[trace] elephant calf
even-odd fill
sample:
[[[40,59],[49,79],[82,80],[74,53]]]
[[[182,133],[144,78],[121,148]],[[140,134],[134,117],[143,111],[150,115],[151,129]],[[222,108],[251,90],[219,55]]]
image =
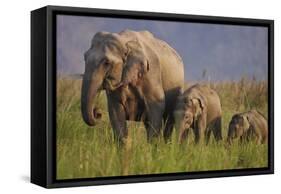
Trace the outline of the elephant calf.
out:
[[[185,91],[179,98],[174,112],[175,124],[176,129],[179,130],[179,141],[181,142],[187,138],[190,128],[192,128],[194,132],[195,136],[195,144],[206,137],[206,143],[208,143],[212,131],[217,142],[222,139],[221,126],[221,119],[222,113],[220,99],[217,93],[212,89],[204,85],[196,84],[190,88]]]
[[[255,137],[256,137],[256,142],[259,143],[263,143],[267,140],[268,136],[268,128],[267,121],[263,115],[259,112],[255,110],[250,110],[250,111],[233,115],[233,116],[229,124],[228,134],[228,138],[227,139],[229,143],[231,143],[233,139],[238,138],[242,141],[247,140],[245,141],[249,141],[250,138]]]

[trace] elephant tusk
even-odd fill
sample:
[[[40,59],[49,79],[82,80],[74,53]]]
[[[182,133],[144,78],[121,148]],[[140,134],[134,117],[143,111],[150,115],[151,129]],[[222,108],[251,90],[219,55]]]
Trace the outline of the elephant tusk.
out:
[[[114,87],[119,88],[124,86],[124,84],[125,83],[121,82]]]
[[[120,88],[125,86],[127,85],[123,83],[125,82],[121,82],[115,85],[112,84],[110,80],[106,79],[106,84],[107,82],[108,89],[112,91]]]

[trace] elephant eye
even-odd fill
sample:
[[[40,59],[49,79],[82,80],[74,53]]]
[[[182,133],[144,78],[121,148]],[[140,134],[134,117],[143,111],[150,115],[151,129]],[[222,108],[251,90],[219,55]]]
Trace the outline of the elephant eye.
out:
[[[103,63],[104,66],[107,67],[111,65],[109,64],[111,64],[109,60],[105,59]]]

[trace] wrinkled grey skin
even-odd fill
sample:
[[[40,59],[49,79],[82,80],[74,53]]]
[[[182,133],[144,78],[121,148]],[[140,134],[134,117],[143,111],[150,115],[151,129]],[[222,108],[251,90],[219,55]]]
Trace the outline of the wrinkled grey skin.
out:
[[[195,143],[201,142],[205,139],[208,144],[211,133],[212,131],[217,142],[222,139],[221,124],[221,119],[222,113],[220,99],[217,93],[212,89],[204,85],[196,84],[185,91],[178,99],[175,111],[174,112],[175,122],[175,126],[179,133],[179,141],[180,143],[187,139],[190,128],[192,128],[194,132],[195,138]]]
[[[172,112],[173,108],[173,102],[182,91],[184,80],[184,73],[182,60],[170,46],[163,41],[156,38],[150,33],[146,31],[138,32],[127,30],[119,33],[100,32],[95,35],[91,43],[91,47],[85,54],[85,60],[86,66],[82,85],[81,108],[84,121],[91,126],[95,125],[97,119],[101,118],[101,114],[94,105],[95,97],[100,90],[105,89],[108,102],[108,108],[110,120],[115,136],[118,142],[122,142],[127,139],[128,132],[126,124],[126,120],[137,121],[143,121],[147,130],[147,137],[149,141],[154,137],[159,137],[162,123],[162,118],[166,116],[168,123],[167,131],[172,128],[173,119],[168,117],[168,112]],[[132,64],[149,64],[146,70],[150,69],[145,75],[143,74],[141,86],[137,86],[137,84],[130,80],[121,83],[124,66],[129,63]],[[142,45],[144,50],[132,46],[136,42]]]
[[[268,137],[268,128],[267,121],[263,115],[259,112],[256,110],[250,110],[250,111],[238,114],[233,115],[233,116],[229,124],[228,135],[228,143],[232,143],[233,139],[239,138],[241,143],[243,141],[248,141],[252,138],[255,137],[258,144],[262,144],[266,142]]]

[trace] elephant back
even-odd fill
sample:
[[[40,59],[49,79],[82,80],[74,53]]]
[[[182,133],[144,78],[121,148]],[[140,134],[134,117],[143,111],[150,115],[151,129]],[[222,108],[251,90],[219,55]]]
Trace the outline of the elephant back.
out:
[[[147,31],[139,31],[125,30],[120,32],[120,36],[122,36],[125,42],[128,41],[137,40],[144,47],[149,58],[154,58],[152,59],[147,59],[152,61],[151,66],[155,66],[159,69],[159,73],[162,81],[162,86],[165,92],[175,90],[179,90],[182,92],[184,84],[184,65],[182,60],[178,53],[166,42],[155,37],[151,32]],[[150,76],[157,76],[158,73],[153,72],[154,75]]]

